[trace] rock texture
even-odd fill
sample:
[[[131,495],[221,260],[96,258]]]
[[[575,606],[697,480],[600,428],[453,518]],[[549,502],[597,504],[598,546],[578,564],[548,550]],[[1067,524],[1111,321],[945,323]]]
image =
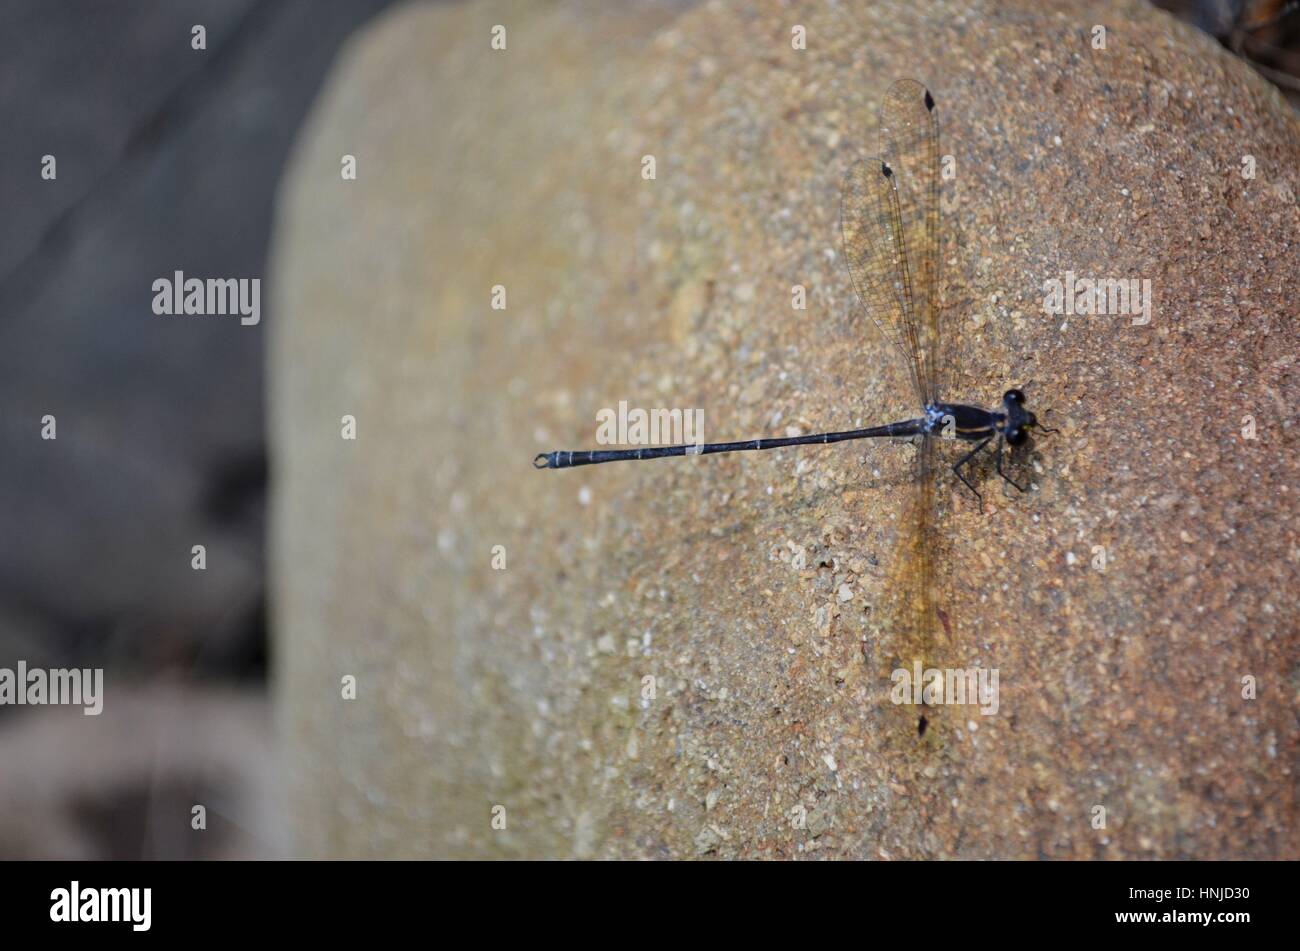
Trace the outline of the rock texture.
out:
[[[1142,4],[1115,3],[1083,19],[1070,4],[758,4],[606,12],[603,4],[408,7],[385,18],[347,50],[299,146],[279,209],[270,383],[274,490],[274,617],[282,722],[290,747],[298,849],[310,855],[666,857],[1296,857],[1297,650],[1296,404],[1300,127],[1273,89],[1206,39]],[[601,407],[704,407],[709,439],[840,429],[913,411],[896,361],[854,300],[839,256],[838,186],[845,167],[876,148],[876,105],[892,78],[919,75],[935,91],[953,177],[944,184],[944,293],[955,361],[946,392],[983,405],[1028,379],[1031,404],[1060,429],[1018,462],[1033,491],[1017,496],[983,467],[984,512],[948,477],[938,483],[948,642],[927,661],[1000,670],[999,712],[933,707],[922,736],[915,709],[890,703],[890,673],[908,654],[882,611],[914,452],[907,445],[863,444],[550,472],[530,468],[535,452],[592,446]],[[1153,318],[1045,315],[1043,283],[1075,275],[1152,280]],[[340,180],[341,155],[357,155],[358,180]],[[357,417],[356,441],[339,438],[343,414]],[[507,27],[507,50],[490,50],[493,25]],[[806,26],[807,50],[791,49],[792,26]],[[806,310],[791,307],[793,284],[809,289]],[[506,286],[507,309],[490,307],[492,286]],[[656,156],[656,179],[642,179],[642,156]],[[357,699],[340,698],[346,675],[357,677]],[[1107,26],[1106,49],[1093,48],[1093,24]]]

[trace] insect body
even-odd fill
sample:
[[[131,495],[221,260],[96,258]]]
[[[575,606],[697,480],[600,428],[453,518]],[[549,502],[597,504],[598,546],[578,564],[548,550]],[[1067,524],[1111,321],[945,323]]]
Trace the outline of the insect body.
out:
[[[961,470],[993,441],[997,473],[1022,492],[1027,489],[1002,472],[1003,445],[1024,445],[1032,428],[1049,433],[1026,407],[1024,392],[1012,388],[1004,394],[1000,408],[985,410],[971,405],[945,402],[939,399],[942,343],[938,297],[939,252],[938,206],[939,158],[935,102],[929,90],[914,80],[900,80],[891,86],[881,107],[881,158],[859,160],[848,170],[841,189],[841,220],[845,258],[850,278],[864,309],[899,352],[923,416],[862,429],[733,442],[610,450],[556,451],[535,456],[535,468],[560,469],[611,462],[761,450],[872,438],[921,436],[926,447],[920,456],[920,479],[927,478],[933,455],[928,447],[933,437],[957,438],[977,444],[951,468],[982,504],[982,496]]]

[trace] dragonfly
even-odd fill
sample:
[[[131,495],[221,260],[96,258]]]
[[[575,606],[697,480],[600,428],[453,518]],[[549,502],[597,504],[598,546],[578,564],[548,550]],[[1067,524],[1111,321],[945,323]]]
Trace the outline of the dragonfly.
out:
[[[855,430],[743,441],[612,450],[557,451],[535,455],[532,465],[539,469],[563,469],[611,462],[764,450],[877,438],[920,438],[918,485],[928,485],[934,465],[934,439],[951,438],[975,444],[951,469],[982,505],[983,497],[963,471],[985,449],[994,453],[997,474],[1021,492],[1028,490],[1003,470],[1004,447],[1025,445],[1033,429],[1052,434],[1027,407],[1023,389],[1008,389],[993,410],[941,399],[943,335],[940,324],[939,139],[935,99],[926,86],[912,78],[891,84],[880,107],[880,155],[855,161],[846,173],[841,187],[841,226],[845,263],[860,303],[901,358],[921,415],[913,418]]]
[[[925,667],[954,644],[949,618],[937,605],[936,562],[943,541],[935,530],[937,519],[934,493],[936,442],[946,438],[974,445],[950,468],[983,507],[983,496],[963,471],[984,451],[993,453],[997,475],[1023,493],[1029,489],[1003,470],[1004,451],[1027,444],[1033,431],[1055,434],[1029,410],[1023,388],[1008,388],[993,409],[943,399],[946,335],[940,306],[939,139],[935,99],[925,85],[913,79],[901,79],[889,87],[879,111],[879,155],[854,162],[844,175],[841,190],[841,227],[844,257],[849,277],[860,303],[892,347],[907,378],[918,416],[861,429],[746,441],[615,450],[557,451],[535,455],[533,465],[540,469],[562,469],[620,461],[765,450],[878,438],[908,438],[917,444],[914,485],[895,534],[891,567],[879,601],[881,634],[892,635],[880,649],[901,664],[919,662]],[[934,709],[927,700],[908,706],[917,714],[915,732],[924,742]]]

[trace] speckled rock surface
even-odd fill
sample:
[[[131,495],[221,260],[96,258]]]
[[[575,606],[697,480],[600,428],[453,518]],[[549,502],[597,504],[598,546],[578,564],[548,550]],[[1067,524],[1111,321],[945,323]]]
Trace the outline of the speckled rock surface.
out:
[[[1056,4],[755,4],[597,12],[602,5],[406,7],[378,23],[344,55],[305,134],[282,194],[273,287],[274,620],[281,723],[292,751],[295,839],[305,855],[496,857],[1299,857],[1296,802],[1298,582],[1296,404],[1300,127],[1272,89],[1201,36],[1143,5],[1118,3],[1086,18]],[[535,452],[594,446],[596,411],[617,405],[703,407],[710,440],[841,429],[913,412],[897,363],[854,299],[840,259],[838,183],[847,165],[876,148],[876,105],[891,79],[911,74],[933,88],[955,177],[944,183],[944,293],[956,356],[946,394],[985,406],[1029,378],[1031,404],[1061,429],[1018,462],[1034,489],[1018,496],[983,467],[984,512],[947,476],[937,484],[947,642],[926,661],[1000,671],[999,712],[934,707],[922,737],[914,708],[890,703],[891,674],[908,652],[882,612],[914,450],[886,442],[536,473]],[[1153,318],[1045,315],[1043,283],[1066,274],[1152,281]],[[358,181],[340,181],[342,154],[357,155]],[[492,25],[507,26],[507,50],[489,50]],[[343,414],[357,417],[356,441],[339,438]],[[809,289],[806,310],[791,307],[792,284]],[[807,27],[807,50],[791,49],[793,25]],[[1090,44],[1094,23],[1108,26],[1105,51]],[[343,676],[357,677],[357,699],[340,699]],[[489,306],[496,284],[507,287],[507,310]],[[656,156],[657,178],[642,180],[643,155]]]

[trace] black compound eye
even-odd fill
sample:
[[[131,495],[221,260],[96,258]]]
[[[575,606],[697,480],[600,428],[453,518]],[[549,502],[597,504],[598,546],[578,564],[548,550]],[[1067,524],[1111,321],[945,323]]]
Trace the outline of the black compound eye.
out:
[[[1005,436],[1007,443],[1013,446],[1018,446],[1024,444],[1028,437],[1028,433],[1025,429],[1018,427],[1007,429]]]
[[[1018,389],[1010,389],[1004,395],[1004,401],[1020,404],[1024,402],[1025,397],[1022,391]]]

